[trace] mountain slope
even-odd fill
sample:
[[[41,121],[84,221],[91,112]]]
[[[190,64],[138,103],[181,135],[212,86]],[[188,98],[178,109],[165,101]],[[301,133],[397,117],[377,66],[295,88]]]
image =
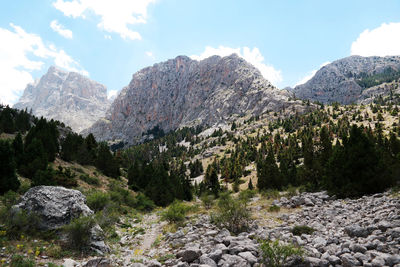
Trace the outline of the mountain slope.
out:
[[[294,88],[294,92],[296,96],[302,99],[307,99],[324,103],[329,103],[338,102],[344,104],[356,103],[360,98],[368,83],[362,83],[367,78],[374,77],[374,75],[382,75],[388,71],[395,73],[400,71],[400,56],[376,57],[371,57],[351,56],[333,62],[323,67],[307,82]]]
[[[52,66],[45,75],[33,84],[28,85],[18,103],[14,104],[14,108],[32,110],[33,114],[39,117],[42,116],[49,119],[54,119],[63,122],[77,132],[89,127],[100,118],[103,117],[110,104],[107,98],[107,90],[105,86],[90,79],[78,73],[64,71]]]
[[[139,142],[143,134],[152,129],[158,127],[165,132],[185,126],[206,125],[213,125],[233,120],[239,116],[248,115],[258,115],[264,112],[283,110],[288,107],[294,107],[289,112],[300,111],[304,109],[300,101],[290,101],[288,92],[279,90],[264,79],[259,71],[243,59],[234,54],[227,57],[214,56],[198,62],[185,56],[179,56],[175,58],[141,70],[134,74],[130,84],[124,88],[115,100],[105,118],[94,124],[87,132],[92,132],[99,140],[121,140],[130,144]]]

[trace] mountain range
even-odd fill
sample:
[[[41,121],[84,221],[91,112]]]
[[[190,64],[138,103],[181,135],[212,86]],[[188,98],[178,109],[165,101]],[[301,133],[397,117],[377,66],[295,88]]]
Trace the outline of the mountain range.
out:
[[[120,142],[127,144],[135,144],[153,136],[155,131],[168,132],[182,127],[226,125],[239,117],[260,115],[270,111],[288,114],[301,113],[310,108],[302,100],[308,100],[329,103],[337,102],[342,104],[361,103],[370,103],[379,97],[400,96],[400,56],[382,57],[370,57],[352,56],[335,61],[323,67],[306,83],[295,87],[281,90],[275,87],[252,65],[235,54],[225,57],[213,56],[200,61],[194,60],[186,56],[180,56],[143,69],[133,74],[131,82],[125,87],[113,101],[107,99],[107,91],[106,87],[78,73],[65,71],[55,67],[50,67],[47,73],[33,84],[29,84],[19,102],[14,105],[15,108],[32,110],[34,115],[62,121],[76,131],[84,134],[93,133],[98,140]]]

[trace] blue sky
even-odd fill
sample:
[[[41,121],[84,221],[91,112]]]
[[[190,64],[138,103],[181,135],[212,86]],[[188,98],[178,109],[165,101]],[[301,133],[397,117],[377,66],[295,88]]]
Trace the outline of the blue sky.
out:
[[[12,104],[16,102],[26,85],[45,73],[50,65],[57,65],[67,70],[78,71],[107,86],[110,92],[119,90],[128,84],[133,74],[142,68],[182,54],[201,59],[212,54],[225,55],[235,51],[259,68],[263,74],[278,87],[292,86],[307,79],[323,64],[354,54],[366,56],[375,55],[400,55],[400,0],[375,1],[363,0],[330,1],[314,0],[242,0],[44,0],[39,1],[25,0],[0,0],[0,74],[0,102]]]

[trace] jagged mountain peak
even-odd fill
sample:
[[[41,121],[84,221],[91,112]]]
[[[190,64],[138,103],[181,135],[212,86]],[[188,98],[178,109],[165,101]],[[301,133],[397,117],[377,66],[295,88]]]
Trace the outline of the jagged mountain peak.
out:
[[[69,72],[52,65],[44,75],[33,83],[28,85],[19,101],[14,106],[15,108],[32,110],[33,114],[40,117],[40,116],[61,121],[72,128],[74,131],[79,132],[86,128],[90,127],[94,122],[103,117],[110,104],[107,98],[107,88],[103,85],[90,79],[82,74],[75,72]]]

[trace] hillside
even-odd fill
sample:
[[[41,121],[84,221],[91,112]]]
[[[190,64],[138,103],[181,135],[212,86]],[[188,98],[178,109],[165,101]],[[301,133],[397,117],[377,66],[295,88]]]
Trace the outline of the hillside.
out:
[[[239,117],[246,115],[259,115],[268,111],[283,111],[288,114],[301,113],[308,109],[299,101],[292,101],[286,91],[279,90],[266,81],[259,71],[243,59],[234,54],[224,57],[215,56],[199,61],[193,60],[185,56],[179,56],[175,58],[141,70],[134,74],[129,85],[123,89],[113,103],[105,118],[100,120],[84,133],[93,133],[98,140],[121,141],[130,145],[145,140],[155,128],[165,133],[182,127],[205,126],[211,126],[219,124],[227,124]]]
[[[323,103],[332,103],[337,102],[343,104],[350,104],[360,102],[366,97],[364,91],[368,88],[387,82],[391,82],[400,78],[400,57],[396,56],[380,57],[371,57],[352,56],[337,60],[323,67],[308,81],[304,84],[296,86],[293,91],[296,96],[302,99],[306,99]]]
[[[399,259],[397,246],[399,221],[396,209],[399,200],[395,188],[389,193],[370,195],[388,189],[398,183],[400,143],[399,136],[400,130],[398,117],[399,107],[394,105],[382,106],[378,104],[345,106],[335,105],[324,106],[307,113],[288,116],[283,112],[268,112],[260,116],[243,116],[224,128],[185,128],[172,132],[160,138],[119,151],[113,154],[101,143],[97,143],[90,135],[85,138],[70,132],[59,139],[61,150],[55,151],[47,144],[44,150],[55,153],[53,159],[46,159],[47,164],[30,177],[20,174],[31,173],[21,166],[30,165],[29,153],[42,149],[32,149],[32,140],[44,138],[48,144],[59,135],[44,134],[55,126],[37,118],[30,119],[31,123],[27,129],[14,128],[7,137],[15,138],[11,145],[17,148],[18,131],[23,132],[23,162],[17,169],[20,186],[15,190],[22,195],[33,185],[60,185],[80,191],[65,191],[86,197],[88,208],[79,203],[81,209],[92,209],[94,222],[101,227],[104,237],[100,252],[98,241],[71,246],[56,235],[37,230],[31,220],[18,222],[8,216],[8,210],[20,197],[9,191],[2,198],[2,220],[0,242],[5,249],[1,257],[6,265],[17,260],[34,263],[79,264],[86,266],[101,261],[113,266],[176,266],[202,263],[211,266],[253,266],[268,259],[268,250],[278,251],[285,248],[289,254],[288,266],[317,266],[324,264],[352,266],[362,264],[385,264],[392,267]],[[15,110],[2,107],[0,117],[16,119]],[[66,198],[57,202],[63,210],[75,198]],[[92,236],[89,228],[77,228],[81,237]],[[68,223],[74,227],[86,222],[84,218]],[[277,238],[285,241],[288,246],[270,243]],[[376,223],[376,216],[372,215],[379,208],[380,223]],[[307,193],[302,192],[324,189],[329,192]],[[21,155],[17,154],[2,160],[7,162]],[[351,196],[355,199],[337,199],[334,195],[341,197]],[[50,194],[52,187],[46,187],[50,198],[55,196]],[[28,255],[23,261],[15,255]],[[0,141],[2,150],[8,142]],[[177,203],[174,199],[186,201]],[[238,214],[233,219],[230,214]]]
[[[79,132],[89,127],[100,118],[103,117],[110,104],[107,98],[107,91],[106,87],[78,73],[72,72],[67,72],[56,67],[52,66],[45,75],[44,75],[33,84],[29,84],[24,91],[23,95],[14,106],[14,108],[31,110],[34,115],[60,121],[71,127],[74,131]]]

